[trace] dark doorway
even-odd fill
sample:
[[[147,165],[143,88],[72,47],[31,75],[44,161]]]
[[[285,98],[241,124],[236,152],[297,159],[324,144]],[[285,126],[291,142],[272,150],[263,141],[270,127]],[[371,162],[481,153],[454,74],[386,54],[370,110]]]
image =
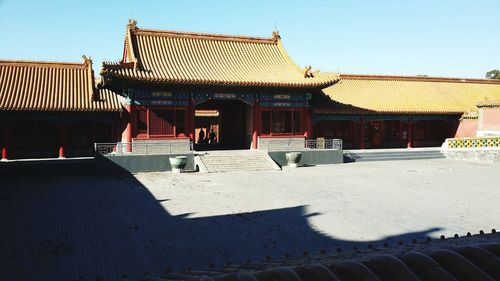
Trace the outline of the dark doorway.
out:
[[[249,149],[251,140],[252,118],[252,107],[238,100],[210,100],[196,106],[195,115],[195,135],[195,150],[230,149]],[[213,130],[212,139],[210,136]],[[201,136],[205,139],[200,139]],[[202,134],[199,133],[203,130]]]
[[[21,120],[17,122],[12,122],[10,129],[10,147],[9,158],[14,159],[45,158],[57,158],[60,141],[59,137],[60,133],[59,126],[57,122],[42,120]]]
[[[374,148],[378,148],[382,147],[384,142],[383,139],[384,135],[383,132],[383,128],[382,121],[372,121],[371,124],[371,133],[372,145]]]

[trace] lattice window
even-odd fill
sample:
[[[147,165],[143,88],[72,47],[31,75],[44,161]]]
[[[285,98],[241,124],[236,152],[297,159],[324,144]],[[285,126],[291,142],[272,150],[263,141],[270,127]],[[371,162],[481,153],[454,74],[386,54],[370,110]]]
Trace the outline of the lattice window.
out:
[[[277,111],[272,111],[272,124],[271,129],[273,133],[292,133],[292,112],[290,111],[279,110]]]
[[[293,133],[300,133],[302,132],[301,127],[301,111],[293,111],[293,113],[292,117],[293,117],[292,121],[293,129]]]
[[[261,128],[261,133],[266,135],[271,133],[270,127],[271,119],[270,115],[270,111],[262,111],[261,116],[261,123],[262,121]]]
[[[144,135],[148,133],[147,130],[148,128],[147,123],[148,125],[147,114],[147,109],[138,109],[136,113],[136,126],[137,134],[140,135]]]
[[[298,110],[264,110],[261,115],[262,121],[261,133],[265,135],[267,134],[284,135],[288,135],[299,134],[302,132],[301,123],[302,111]]]
[[[176,110],[175,113],[175,125],[176,123],[175,130],[176,136],[178,136],[182,134],[186,134],[185,127],[185,121],[186,111],[184,110]]]
[[[149,121],[149,135],[154,136],[174,136],[175,122],[174,110],[158,110],[150,110]]]

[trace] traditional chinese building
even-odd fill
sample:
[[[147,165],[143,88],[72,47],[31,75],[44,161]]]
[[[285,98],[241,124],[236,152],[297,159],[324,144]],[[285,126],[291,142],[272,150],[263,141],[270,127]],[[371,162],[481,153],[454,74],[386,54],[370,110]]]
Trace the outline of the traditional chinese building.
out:
[[[330,138],[339,138],[343,140],[345,147],[354,148],[364,148],[440,146],[446,138],[459,137],[476,137],[478,110],[477,104],[481,101],[491,101],[500,99],[500,80],[447,78],[390,76],[362,75],[353,75],[341,74],[339,82],[323,90],[324,96],[317,95],[317,100],[313,100],[314,120],[315,135]]]
[[[121,106],[116,95],[108,90],[96,88],[90,59],[84,58],[84,63],[70,63],[23,61],[0,61],[0,143],[2,160],[21,158],[26,158],[87,156],[93,155],[94,142],[110,142],[114,140],[115,131],[121,130],[113,125],[118,121]]]
[[[267,138],[307,138],[313,136],[312,115],[310,104],[313,95],[320,94],[320,90],[337,82],[339,77],[323,76],[306,69],[300,69],[290,58],[283,47],[278,33],[273,33],[272,38],[263,38],[155,30],[138,28],[135,21],[130,21],[127,27],[122,60],[116,63],[104,63],[101,72],[103,78],[102,87],[120,93],[126,100],[126,114],[124,114],[124,129],[121,140],[127,143],[142,140],[187,139],[195,141],[195,133],[203,129],[205,135],[209,135],[206,129],[215,128],[197,120],[202,120],[202,112],[215,111],[217,118],[217,141],[219,146],[229,148],[257,148],[259,143]]]
[[[136,22],[132,20],[127,25],[121,61],[103,63],[100,82],[96,84],[90,59],[85,58],[83,63],[59,63],[16,61],[0,61],[0,140],[2,159],[79,156],[92,155],[94,142],[136,142],[191,141],[196,144],[195,149],[224,148],[269,148],[271,142],[294,143],[304,148],[304,139],[329,138],[342,139],[346,148],[366,148],[440,146],[446,138],[496,134],[498,130],[498,101],[500,97],[500,80],[446,78],[334,74],[299,68],[284,50],[279,34],[275,32],[268,38],[168,31],[137,28]]]

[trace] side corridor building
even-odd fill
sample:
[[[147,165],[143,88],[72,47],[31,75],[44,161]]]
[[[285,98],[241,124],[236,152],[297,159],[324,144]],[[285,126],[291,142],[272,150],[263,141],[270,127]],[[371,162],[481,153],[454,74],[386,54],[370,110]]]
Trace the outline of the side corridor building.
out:
[[[104,89],[97,89],[90,59],[85,58],[83,63],[34,62],[24,61],[0,61],[0,131],[1,153],[2,159],[32,158],[89,156],[93,154],[93,143],[99,142],[113,141],[114,130],[120,130],[116,126],[119,122],[119,115],[122,107],[119,102],[116,94]]]

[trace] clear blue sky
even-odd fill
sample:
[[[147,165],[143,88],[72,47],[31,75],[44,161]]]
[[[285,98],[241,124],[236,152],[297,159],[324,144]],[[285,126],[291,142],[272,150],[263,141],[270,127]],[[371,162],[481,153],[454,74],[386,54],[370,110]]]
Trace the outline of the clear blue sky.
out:
[[[347,1],[291,1],[236,1],[183,0],[169,1],[132,1],[108,0],[72,1],[0,0],[0,58],[60,61],[79,61],[82,54],[90,55],[94,59],[95,69],[99,69],[102,60],[119,60],[122,52],[124,32],[128,18],[136,18],[139,27],[148,28],[262,36],[270,36],[276,24],[286,49],[297,64],[302,66],[309,65],[325,71],[338,71],[345,73],[418,75],[482,78],[488,70],[500,68],[500,3],[496,0],[449,0],[393,1],[384,0]]]

